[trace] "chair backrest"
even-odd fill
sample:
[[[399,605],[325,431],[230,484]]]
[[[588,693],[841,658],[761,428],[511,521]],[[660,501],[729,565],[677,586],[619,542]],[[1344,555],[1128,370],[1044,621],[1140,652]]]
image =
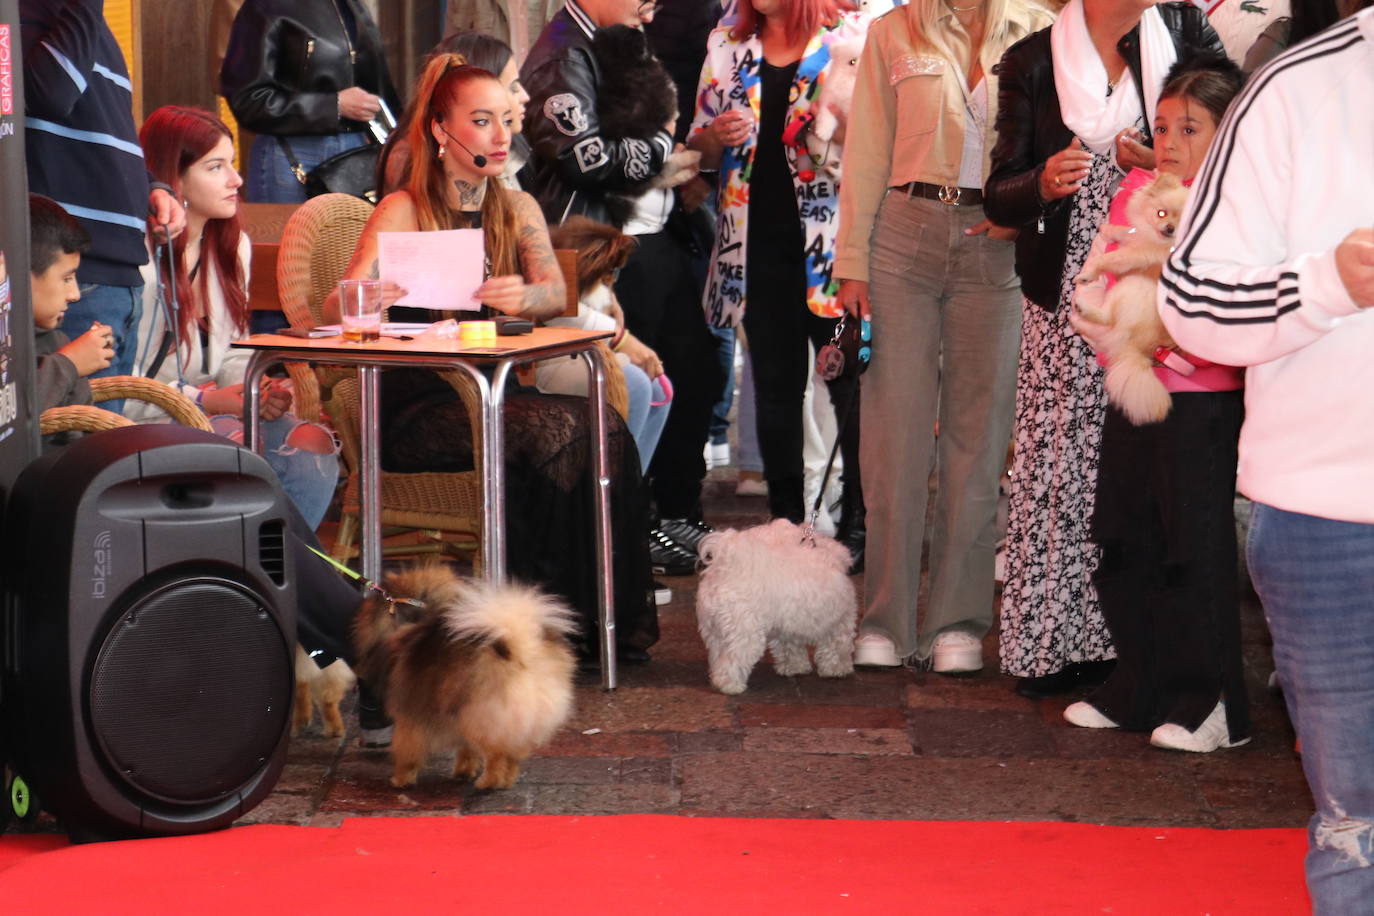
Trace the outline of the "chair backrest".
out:
[[[252,241],[252,269],[249,281],[249,305],[254,310],[280,311],[281,307],[277,281],[277,265],[281,238],[285,225],[299,206],[295,204],[251,203],[240,203],[239,215],[243,230]]]
[[[331,193],[312,198],[295,211],[285,225],[277,265],[277,284],[283,312],[293,327],[308,327],[322,324],[322,305],[345,273],[367,220],[373,211],[372,204],[346,194]]]

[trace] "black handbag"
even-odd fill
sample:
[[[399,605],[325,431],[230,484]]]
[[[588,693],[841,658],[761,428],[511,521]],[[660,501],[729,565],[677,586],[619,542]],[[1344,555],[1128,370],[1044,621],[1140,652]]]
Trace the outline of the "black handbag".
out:
[[[857,376],[867,369],[872,357],[872,337],[871,322],[866,319],[857,319],[846,313],[837,323],[831,340],[817,352],[816,373],[826,381]]]
[[[375,204],[379,199],[376,166],[383,146],[371,141],[369,134],[369,142],[365,145],[341,152],[323,161],[308,172],[303,168],[287,140],[279,135],[276,139],[296,178],[305,188],[307,196],[312,198],[327,193],[343,193],[364,199]]]

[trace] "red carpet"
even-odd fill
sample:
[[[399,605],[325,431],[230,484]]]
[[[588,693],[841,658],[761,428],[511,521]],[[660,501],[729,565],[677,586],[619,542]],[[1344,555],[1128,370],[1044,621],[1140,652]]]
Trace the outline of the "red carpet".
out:
[[[336,829],[256,825],[203,836],[72,847],[53,835],[0,837],[0,911],[19,914],[309,913],[550,913],[556,916],[585,913],[934,913],[1292,914],[1309,911],[1301,873],[1306,837],[1300,830],[1233,830],[1122,828],[1072,824],[712,819],[642,816],[588,818],[514,817],[352,818]]]

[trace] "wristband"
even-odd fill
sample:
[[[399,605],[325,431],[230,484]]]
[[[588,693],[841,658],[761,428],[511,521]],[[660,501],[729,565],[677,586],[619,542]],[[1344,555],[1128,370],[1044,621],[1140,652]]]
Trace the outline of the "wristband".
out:
[[[613,352],[619,352],[625,344],[627,333],[623,325],[619,332],[611,339],[610,346]]]
[[[203,406],[203,398],[205,391],[202,387],[202,389],[198,389],[194,401],[197,406]]]

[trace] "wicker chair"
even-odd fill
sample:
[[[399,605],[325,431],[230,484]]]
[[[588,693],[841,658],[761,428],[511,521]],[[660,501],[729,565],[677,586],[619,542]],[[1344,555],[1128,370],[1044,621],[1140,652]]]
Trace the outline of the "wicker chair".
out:
[[[114,399],[133,399],[145,401],[159,407],[176,423],[212,432],[208,419],[195,403],[171,387],[154,380],[133,376],[115,376],[90,379],[93,399],[97,402]],[[133,425],[132,421],[122,415],[92,405],[70,405],[51,408],[43,412],[40,418],[40,434],[45,435],[68,431],[93,432]]]
[[[293,214],[283,232],[278,262],[278,283],[283,311],[293,327],[308,327],[323,323],[323,303],[344,273],[373,207],[363,200],[342,194],[327,194],[310,199]],[[474,450],[478,466],[469,473],[381,474],[381,517],[385,535],[417,530],[424,538],[423,544],[388,547],[387,554],[447,552],[460,546],[472,550],[480,543],[482,501],[480,448]],[[322,406],[339,436],[348,473],[334,553],[341,560],[352,555],[358,530],[360,441],[357,372],[323,367],[316,370]],[[466,407],[473,429],[479,429],[479,397],[471,380],[461,372],[442,373],[457,390]]]

